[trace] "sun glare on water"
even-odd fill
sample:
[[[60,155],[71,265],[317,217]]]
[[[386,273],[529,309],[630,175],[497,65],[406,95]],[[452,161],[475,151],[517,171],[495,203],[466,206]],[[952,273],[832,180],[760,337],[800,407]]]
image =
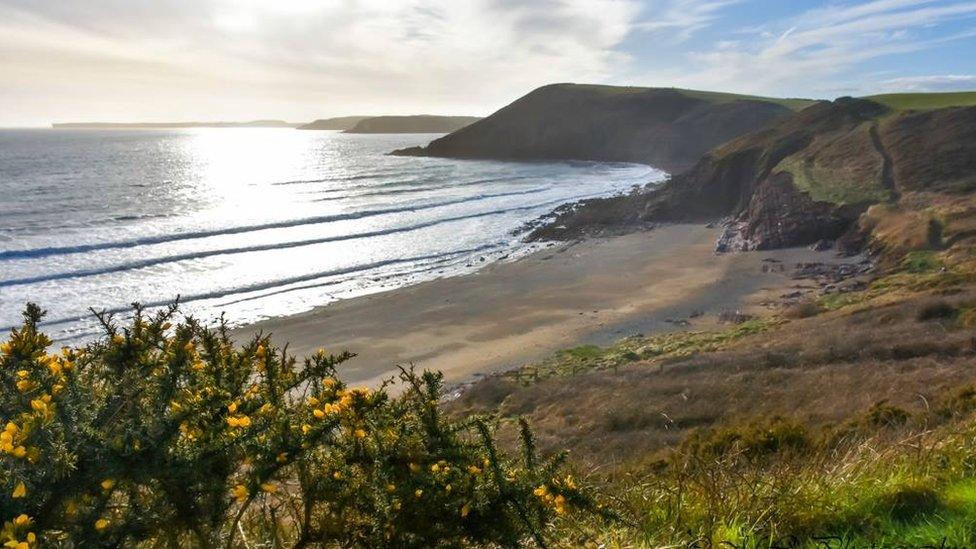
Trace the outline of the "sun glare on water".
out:
[[[233,219],[241,221],[257,220],[269,217],[270,213],[294,206],[295,202],[288,186],[284,185],[269,189],[269,185],[301,179],[308,174],[308,167],[316,167],[321,172],[332,173],[328,166],[331,155],[324,154],[316,142],[304,133],[286,129],[208,129],[193,130],[191,139],[186,140],[184,155],[192,167],[195,185],[187,190],[197,197],[205,197],[212,206],[206,214],[216,220]]]

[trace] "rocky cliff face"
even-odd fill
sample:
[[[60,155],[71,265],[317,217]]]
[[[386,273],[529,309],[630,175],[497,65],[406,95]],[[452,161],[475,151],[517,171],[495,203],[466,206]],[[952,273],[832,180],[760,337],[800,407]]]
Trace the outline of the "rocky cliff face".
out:
[[[917,204],[918,200],[902,201],[902,196],[923,193],[956,194],[976,190],[976,107],[894,113],[877,102],[846,98],[831,102],[821,102],[768,127],[733,140],[709,152],[690,170],[674,177],[662,187],[626,197],[589,201],[555,213],[553,222],[532,232],[531,239],[568,238],[586,234],[620,232],[662,221],[712,220],[727,218],[717,249],[725,251],[763,249],[810,244],[825,239],[834,240],[848,232],[871,204]]]
[[[735,137],[762,127],[774,120],[790,115],[792,111],[785,106],[769,101],[732,96],[699,94],[672,89],[624,88],[567,84],[556,84],[537,89],[484,119],[422,147],[399,150],[393,154],[465,158],[524,159],[568,159],[646,163],[673,173],[691,166],[708,150]]]

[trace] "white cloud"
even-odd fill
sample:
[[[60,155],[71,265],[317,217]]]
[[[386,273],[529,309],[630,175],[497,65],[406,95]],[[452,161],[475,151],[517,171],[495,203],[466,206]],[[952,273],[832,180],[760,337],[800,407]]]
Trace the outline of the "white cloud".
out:
[[[0,103],[4,104],[0,125],[14,118],[39,123],[58,118],[122,118],[126,119],[279,117],[299,120],[328,115],[393,112],[481,113],[505,103],[535,86],[555,81],[600,81],[627,63],[627,58],[613,49],[627,36],[639,11],[635,0],[405,0],[394,2],[386,0],[165,0],[149,3],[109,0],[95,5],[49,0],[0,0]]]
[[[639,22],[635,25],[635,30],[643,31],[651,33],[662,31],[673,31],[679,41],[685,41],[689,39],[697,32],[707,27],[720,17],[720,11],[730,6],[741,3],[745,0],[671,0],[664,2],[657,2],[648,8],[648,18]]]
[[[947,75],[935,75],[894,78],[881,82],[881,91],[894,92],[931,92],[964,91],[976,90],[976,75],[963,75],[949,74]]]
[[[883,57],[919,51],[972,36],[971,31],[933,38],[928,31],[944,23],[976,18],[976,1],[958,1],[936,3],[931,0],[877,0],[859,4],[833,4],[751,30],[742,38],[719,42],[707,49],[688,53],[691,65],[666,73],[663,78],[678,85],[754,93],[785,95],[816,95],[828,97],[842,90],[874,91],[875,83],[865,80],[864,63]]]

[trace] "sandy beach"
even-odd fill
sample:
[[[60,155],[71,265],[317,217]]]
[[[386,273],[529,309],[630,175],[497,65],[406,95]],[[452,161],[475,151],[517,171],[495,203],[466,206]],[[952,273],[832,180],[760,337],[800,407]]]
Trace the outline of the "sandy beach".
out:
[[[289,350],[301,356],[322,347],[335,351],[345,349],[360,355],[346,364],[340,374],[349,382],[375,384],[395,373],[397,363],[443,371],[448,384],[462,382],[475,375],[517,367],[566,347],[590,343],[604,344],[627,335],[677,329],[673,320],[697,316],[696,324],[709,324],[723,311],[758,309],[797,283],[785,273],[764,272],[762,260],[772,258],[787,264],[797,261],[830,261],[834,254],[799,249],[733,254],[714,254],[717,229],[696,225],[667,225],[648,232],[555,245],[514,262],[493,264],[474,274],[426,282],[417,285],[338,302],[301,314],[267,320],[235,330],[235,337],[246,337],[258,331],[272,334],[277,342],[289,342]]]

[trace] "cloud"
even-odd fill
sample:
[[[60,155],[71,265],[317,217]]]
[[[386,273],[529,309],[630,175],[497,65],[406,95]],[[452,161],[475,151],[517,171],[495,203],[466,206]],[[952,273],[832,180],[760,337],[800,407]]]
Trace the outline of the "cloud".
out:
[[[275,0],[159,0],[149,3],[114,0],[84,4],[51,0],[0,0],[0,100],[23,118],[169,118],[286,117],[298,120],[337,114],[427,111],[476,115],[502,105],[535,86],[555,81],[600,81],[626,65],[629,58],[614,49],[629,33],[640,9],[635,0],[469,0]]]
[[[976,90],[976,75],[960,75],[950,74],[944,75],[914,76],[889,79],[881,83],[881,91],[898,92],[932,92],[965,91]]]
[[[934,31],[949,23],[956,23],[976,18],[976,1],[935,2],[931,0],[876,0],[858,4],[833,4],[801,13],[787,19],[767,23],[760,27],[746,30],[744,34],[733,39],[718,42],[705,49],[688,52],[689,66],[663,75],[678,85],[745,92],[784,95],[798,94],[828,96],[842,89],[871,89],[873,84],[865,79],[865,63],[880,58],[921,51],[974,36],[973,32],[937,35]]]
[[[650,33],[665,31],[675,32],[678,41],[685,41],[689,39],[697,32],[711,25],[720,15],[720,11],[730,6],[741,3],[745,0],[671,0],[667,2],[661,2],[648,8],[650,18],[639,22],[634,26],[635,30]]]

